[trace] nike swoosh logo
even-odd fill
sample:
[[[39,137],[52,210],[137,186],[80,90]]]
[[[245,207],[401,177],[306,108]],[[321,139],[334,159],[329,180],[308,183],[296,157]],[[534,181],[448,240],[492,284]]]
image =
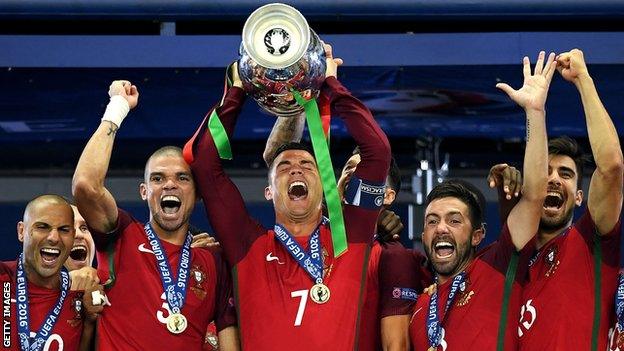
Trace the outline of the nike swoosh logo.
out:
[[[284,263],[279,261],[279,258],[275,256],[272,255],[272,252],[269,252],[266,257],[266,261],[269,262],[276,260],[279,263],[277,264],[283,265]]]
[[[144,243],[143,243],[139,245],[138,248],[139,251],[142,252],[154,254],[155,253],[151,250],[146,248]]]
[[[418,308],[414,313],[414,315],[417,314],[421,309],[422,311],[422,307]]]

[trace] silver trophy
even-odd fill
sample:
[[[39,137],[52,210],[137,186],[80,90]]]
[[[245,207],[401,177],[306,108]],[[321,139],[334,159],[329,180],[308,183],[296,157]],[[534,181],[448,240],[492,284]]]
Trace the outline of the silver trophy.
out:
[[[239,74],[246,92],[255,99],[264,110],[279,117],[290,117],[299,115],[304,109],[298,105],[291,91],[296,89],[306,100],[318,97],[325,75],[326,66],[324,48],[318,36],[309,26],[302,14],[293,7],[279,3],[271,3],[258,8],[248,17],[243,29],[238,66]]]

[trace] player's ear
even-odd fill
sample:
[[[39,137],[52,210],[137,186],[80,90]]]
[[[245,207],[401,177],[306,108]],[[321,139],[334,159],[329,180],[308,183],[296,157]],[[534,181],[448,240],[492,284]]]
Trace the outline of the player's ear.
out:
[[[484,226],[480,226],[479,228],[473,231],[472,239],[471,243],[473,247],[474,247],[478,246],[485,236],[485,230]]]
[[[265,199],[270,201],[271,200],[273,199],[273,195],[270,186],[266,186],[264,191]]]
[[[577,207],[581,205],[583,200],[583,190],[580,189],[576,191],[575,198],[575,204]]]
[[[23,221],[19,221],[17,224],[17,228],[18,240],[21,242],[25,241],[24,240],[24,223]]]
[[[384,195],[383,205],[387,206],[391,205],[394,201],[396,197],[396,191],[388,187],[387,186]]]
[[[143,201],[147,200],[147,188],[146,184],[142,182],[139,187],[139,188],[140,195]]]

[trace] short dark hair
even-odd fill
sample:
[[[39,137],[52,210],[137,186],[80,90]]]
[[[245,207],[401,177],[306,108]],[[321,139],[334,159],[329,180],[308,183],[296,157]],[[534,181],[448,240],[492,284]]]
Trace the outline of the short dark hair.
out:
[[[548,151],[549,155],[561,155],[570,157],[574,162],[576,166],[577,178],[577,185],[578,189],[582,189],[583,172],[584,164],[589,161],[589,157],[584,153],[582,149],[575,140],[567,136],[562,136],[549,140],[548,145]]]
[[[458,179],[449,179],[435,186],[427,196],[426,205],[437,199],[449,197],[454,197],[466,204],[469,210],[469,214],[472,227],[474,230],[481,228],[484,224],[484,218],[485,198],[479,189],[472,184],[466,181]]]
[[[155,151],[151,154],[146,162],[144,170],[144,178],[147,183],[148,177],[148,167],[151,160],[157,157],[168,155],[178,156],[183,159],[183,153],[181,147],[171,145],[167,145],[160,148]]]
[[[391,156],[390,165],[388,173],[388,186],[395,191],[397,197],[399,193],[401,188],[401,175],[400,170],[394,156]],[[360,155],[360,149],[358,145],[353,149],[352,155]]]
[[[277,159],[278,155],[285,151],[290,150],[302,150],[308,152],[313,158],[316,162],[315,154],[310,144],[302,142],[288,142],[279,146],[273,154],[269,164],[269,170],[273,165],[274,161]]]

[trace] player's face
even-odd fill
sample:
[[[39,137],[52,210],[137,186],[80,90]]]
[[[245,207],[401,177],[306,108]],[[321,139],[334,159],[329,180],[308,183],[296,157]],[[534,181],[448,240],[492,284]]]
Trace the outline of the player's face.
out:
[[[68,258],[65,263],[66,268],[70,271],[82,268],[86,266],[91,266],[92,264],[95,253],[95,245],[91,234],[84,219],[77,209],[77,207],[72,205],[74,216],[75,239]]]
[[[344,197],[344,191],[352,175],[356,171],[357,167],[361,160],[360,154],[355,154],[350,157],[347,161],[344,166],[340,177],[337,184],[338,189],[341,199]]]
[[[322,193],[322,187],[316,163],[311,154],[303,150],[286,150],[278,155],[274,162],[271,170],[270,185],[265,190],[265,194],[266,198],[273,201],[276,213],[292,220],[306,219],[318,214],[321,209]]]
[[[68,204],[43,201],[32,206],[24,217],[24,221],[18,223],[18,239],[23,242],[24,262],[25,268],[29,274],[29,280],[44,283],[56,278],[68,256],[74,240],[73,212]]]
[[[425,211],[424,229],[422,237],[426,253],[436,273],[441,277],[451,276],[462,271],[472,258],[472,248],[477,246],[482,238],[481,229],[473,230],[469,215],[469,210],[467,205],[459,199],[452,197],[445,197],[431,201]]]
[[[549,175],[547,193],[543,206],[540,227],[541,229],[552,230],[562,229],[566,227],[571,223],[574,207],[580,205],[582,201],[582,191],[578,189],[577,185],[578,177],[576,166],[572,158],[564,155],[549,155]]]
[[[150,212],[150,218],[154,224],[167,232],[174,232],[188,224],[189,219],[194,207],[196,199],[195,186],[190,167],[179,154],[165,154],[158,156],[152,157],[147,166],[145,183],[141,184],[141,197],[147,201]]]

